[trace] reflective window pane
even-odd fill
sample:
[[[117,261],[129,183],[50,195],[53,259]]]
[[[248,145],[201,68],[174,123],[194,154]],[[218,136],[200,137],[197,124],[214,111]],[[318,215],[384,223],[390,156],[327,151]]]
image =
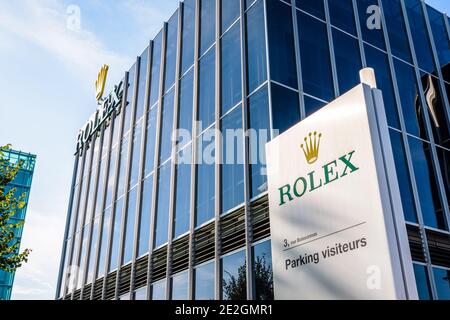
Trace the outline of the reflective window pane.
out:
[[[246,265],[245,250],[237,252],[231,255],[226,256],[221,259],[222,285],[222,300],[247,300],[246,283]]]
[[[115,176],[116,165],[117,153],[117,145],[111,152],[110,158],[109,169],[107,179],[107,183],[106,201],[104,206],[109,207],[112,203],[113,190],[115,182],[114,180]]]
[[[112,142],[111,146],[114,147],[116,146],[122,137],[120,132],[122,119],[124,111],[123,110],[125,109],[121,108],[120,107],[119,112],[120,113],[115,112],[114,116],[112,118],[110,123],[108,124],[111,129],[110,136],[112,136]],[[125,79],[121,79],[125,87]]]
[[[127,183],[126,184],[127,178],[126,173],[128,162],[128,151],[129,141],[130,135],[128,134],[123,140],[121,145],[119,171],[119,176],[117,188],[118,189],[117,198],[121,197],[125,192],[126,191]]]
[[[135,291],[134,300],[140,301],[143,300],[147,300],[147,287],[143,287],[143,288],[138,289]]]
[[[200,61],[199,90],[198,120],[202,122],[202,128],[204,129],[213,123],[215,116],[215,48],[214,48],[206,54]]]
[[[200,44],[200,55],[206,52],[206,51],[215,41],[215,8],[216,0],[201,0],[201,8],[200,12],[201,26],[200,35],[201,33],[200,39],[201,37]]]
[[[161,127],[160,158],[160,163],[164,163],[168,159],[171,157],[172,147],[172,137],[174,121],[174,89],[163,98],[162,113]]]
[[[169,215],[170,195],[170,191],[171,163],[169,162],[161,167],[159,172],[158,187],[158,196],[156,213],[155,244],[155,249],[167,242],[168,238],[168,223]]]
[[[276,84],[272,84],[272,109],[273,125],[273,129],[278,130],[281,135],[284,132],[300,121],[299,98],[298,93],[296,92]]]
[[[223,118],[221,130],[223,138],[223,143],[221,173],[221,203],[222,213],[225,213],[244,202],[244,157],[243,153],[244,149],[244,135],[242,121],[242,107],[239,106]]]
[[[445,81],[450,81],[449,73],[448,70],[450,66],[450,45],[448,36],[445,24],[445,20],[443,14],[427,5],[427,10],[431,28],[438,57],[441,70]]]
[[[375,71],[378,89],[382,90],[387,120],[389,125],[395,128],[399,128],[399,124],[398,113],[396,108],[396,104],[392,80],[389,66],[387,57],[385,53],[370,46],[365,45],[365,51],[368,67],[372,67]]]
[[[255,280],[255,284],[256,300],[274,300],[273,279],[272,259],[271,248],[271,241],[266,241],[253,247],[253,264],[252,268]]]
[[[132,154],[131,165],[130,172],[131,170],[130,176],[129,187],[132,187],[138,183],[140,167],[141,146],[142,132],[142,121],[135,127],[133,139]]]
[[[76,167],[77,165],[76,174],[76,185],[78,185],[82,176],[83,176],[83,156],[77,156],[77,160]]]
[[[75,271],[69,271],[70,275],[71,275],[68,280],[69,292],[73,292],[76,288],[75,276],[79,266],[78,262],[78,258],[80,251],[80,246],[81,232],[77,232],[74,238],[73,247],[74,250],[72,254],[70,265],[70,267],[75,267]],[[72,272],[74,273],[72,276]]]
[[[176,63],[178,35],[178,9],[168,21],[167,28],[166,58],[165,65],[165,79],[164,88],[166,93],[174,83],[175,79]]]
[[[136,65],[136,64],[134,64],[132,68],[129,70],[128,81],[128,88],[126,98],[126,102],[124,111],[124,120],[123,135],[125,136],[130,129],[131,125],[132,118],[131,116],[132,114],[135,89]]]
[[[100,229],[99,228],[100,221],[100,217],[96,217],[94,221],[92,226],[92,234],[90,246],[89,260],[88,264],[87,275],[87,284],[92,283],[94,274],[94,269],[96,261],[97,248],[99,236]]]
[[[76,232],[79,232],[84,224],[85,214],[85,210],[86,198],[88,197],[89,189],[89,180],[87,176],[88,173],[90,169],[90,166],[92,153],[89,149],[86,154],[87,159],[84,168],[84,175],[83,180],[81,183],[81,197],[79,200],[77,218],[77,225]]]
[[[91,172],[89,175],[89,193],[86,208],[86,213],[85,226],[92,221],[93,216],[95,213],[93,210],[94,203],[97,187],[98,189],[97,181],[94,180],[97,178],[98,163],[100,154],[99,146],[100,138],[96,138],[94,145],[94,152]],[[18,193],[16,194],[21,195],[23,192]],[[16,214],[20,213],[20,211],[16,211]],[[20,188],[17,188],[17,191],[20,191]]]
[[[324,6],[323,0],[296,0],[296,6],[302,10],[303,10],[323,20],[325,19]]]
[[[108,271],[110,272],[116,269],[118,266],[119,247],[121,232],[122,221],[123,209],[123,198],[121,198],[116,204],[115,212],[114,216],[112,234],[112,240],[110,256],[110,261]]]
[[[266,165],[265,145],[270,139],[270,128],[268,92],[266,85],[250,97],[248,106],[249,114],[248,116],[249,120],[249,148],[250,146],[249,158],[251,177],[251,197],[253,198],[267,190]]]
[[[91,173],[89,168],[91,163],[92,152],[89,150],[89,156],[86,162],[85,170],[87,171],[86,176],[83,181],[83,191],[82,196],[80,199],[80,203],[78,213],[78,222],[77,231],[81,231],[84,225],[90,222],[86,220],[89,215],[86,210],[87,201],[88,203],[91,196],[93,186],[90,185],[91,181],[93,182],[93,179],[90,178]],[[17,189],[16,192],[17,195]]]
[[[420,68],[427,72],[431,73],[435,71],[435,66],[433,61],[433,57],[427,32],[427,28],[426,26],[422,8],[422,4],[421,0],[405,0],[405,3],[407,11],[411,33],[418,62]]]
[[[447,116],[450,111],[444,105],[438,79],[430,75],[424,75],[421,80],[426,102],[426,108],[428,111],[435,143],[450,149],[450,134],[448,120]]]
[[[198,153],[196,173],[196,202],[195,206],[196,214],[196,226],[199,226],[215,217],[215,149],[214,151],[215,143],[215,138],[211,130],[208,130],[205,135],[201,136],[198,140]]]
[[[251,93],[262,83],[267,79],[267,70],[265,33],[263,1],[258,1],[246,14],[246,18],[247,22],[246,26],[247,46],[247,72],[248,92]]]
[[[175,229],[174,237],[176,238],[189,231],[190,222],[191,192],[191,173],[192,151],[191,145],[185,149],[181,151],[178,157],[179,160],[177,165],[176,174],[175,204],[174,223],[174,231]]]
[[[196,0],[184,0],[183,16],[182,41],[182,55],[181,59],[182,63],[182,75],[192,66],[194,61],[195,29],[195,18],[196,4]]]
[[[315,19],[303,13],[298,12],[298,29],[300,41],[300,48],[308,48],[308,50],[301,50],[301,57],[304,91],[307,93],[327,101],[331,101],[334,97],[334,92],[329,49],[327,32],[325,23]]]
[[[258,0],[244,0],[245,4],[245,8],[247,9],[257,1]]]
[[[126,292],[128,293],[126,293],[122,295],[117,299],[120,301],[126,301],[130,300],[130,293]]]
[[[181,148],[185,145],[190,142],[192,138],[193,102],[193,72],[192,70],[181,79],[180,98],[179,106],[178,123],[178,128],[179,130],[177,140],[178,148]]]
[[[84,276],[86,257],[87,252],[88,248],[88,240],[90,225],[83,228],[83,237],[80,246],[79,266],[77,283],[76,288],[79,289],[83,286],[84,280]]]
[[[340,93],[343,94],[360,83],[359,71],[362,69],[359,46],[358,41],[342,32],[341,32],[333,28],[333,39],[336,63]]]
[[[447,150],[438,147],[437,150],[438,157],[440,165],[440,168],[447,197],[447,202],[450,201],[450,152]],[[450,205],[449,203],[449,207],[450,209]]]
[[[195,300],[214,300],[215,296],[215,288],[214,284],[215,274],[215,266],[214,262],[212,262],[201,266],[194,269],[195,289],[195,295],[194,293]]]
[[[221,15],[222,24],[221,29],[222,33],[226,31],[239,16],[240,12],[240,0],[224,0],[226,1],[221,1]]]
[[[153,284],[152,287],[152,300],[166,300],[166,280],[160,280],[162,281]]]
[[[222,44],[221,69],[221,83],[222,115],[228,111],[239,102],[242,100],[241,61],[241,50],[240,27],[240,23],[237,23],[225,34],[221,40]]]
[[[141,56],[139,70],[139,77],[138,92],[136,106],[136,121],[142,118],[146,104],[145,98],[147,85],[147,78],[148,58],[148,54],[149,48],[147,47],[144,51]]]
[[[172,281],[172,300],[188,300],[188,272],[184,272],[173,276]]]
[[[423,110],[420,102],[420,98],[414,68],[396,59],[394,59],[394,66],[396,71],[397,81],[402,107],[402,111],[405,123],[406,131],[409,133],[427,140],[426,125],[423,119]]]
[[[140,257],[149,251],[150,230],[151,218],[152,205],[153,193],[153,176],[151,176],[145,180],[142,187],[142,201],[140,217],[139,233],[138,252],[138,257]]]
[[[405,23],[402,11],[401,4],[401,0],[382,0],[383,8],[386,21],[392,54],[408,62],[412,62],[411,54],[408,41]]]
[[[413,223],[417,223],[417,214],[416,212],[410,179],[404,146],[401,134],[394,130],[390,130],[390,134],[392,147],[392,150],[394,157],[401,198],[405,220]]]
[[[330,12],[331,24],[351,34],[356,35],[356,28],[354,14],[353,5],[352,0],[328,0],[328,3]]]
[[[155,156],[155,147],[157,116],[158,112],[158,108],[154,108],[149,111],[146,132],[146,144],[145,167],[145,171],[144,175],[146,176],[154,170]]]
[[[304,94],[304,99],[306,116],[309,116],[319,110],[327,104],[324,102],[305,95]]]
[[[447,95],[447,98],[450,102],[450,84],[446,82],[444,82],[445,92],[443,93]],[[450,64],[444,68],[443,72],[447,73],[447,76],[450,77]],[[450,142],[446,145],[449,150],[450,148]],[[449,114],[450,112],[449,108],[448,110],[447,108],[447,114]],[[447,134],[448,132],[448,126],[447,124],[446,128]],[[437,140],[440,141],[438,142],[442,144],[442,141]],[[439,107],[442,107],[440,104]],[[449,142],[450,140],[450,139],[448,140]],[[445,80],[445,75],[444,78]]]
[[[363,40],[379,48],[384,50],[386,49],[384,37],[383,32],[383,27],[378,4],[378,0],[358,0],[357,3],[360,22],[361,31],[363,38]]]
[[[443,269],[439,268],[433,268],[434,279],[436,284],[436,288],[437,294],[439,300],[450,300],[450,270]]]
[[[109,146],[111,134],[112,126],[111,124],[105,128],[103,129],[103,133],[102,152],[102,158],[106,155],[109,150]]]
[[[126,264],[131,261],[133,257],[134,241],[134,234],[136,214],[136,198],[137,188],[135,188],[129,192],[126,220],[125,221],[125,231],[124,248],[124,252],[122,264]]]
[[[431,300],[432,295],[429,280],[427,273],[426,267],[422,265],[417,264],[413,264],[415,277],[416,278],[416,282],[419,298],[421,300]]]
[[[97,278],[102,278],[105,273],[106,255],[108,242],[109,240],[111,221],[111,209],[107,209],[104,213],[102,230],[100,242],[100,248],[98,261],[98,269]]]
[[[297,78],[296,60],[295,53],[293,28],[291,7],[277,0],[270,0],[267,2],[269,45],[270,66],[271,72],[271,79],[293,88],[298,89]]]
[[[439,197],[439,192],[432,164],[430,145],[429,144],[410,137],[409,142],[415,175],[423,218],[426,226],[447,230],[444,214]]]
[[[65,254],[63,258],[62,265],[65,267],[63,267],[61,279],[59,296],[61,297],[65,294],[66,290],[66,283],[68,276],[68,267],[69,269],[68,262],[69,251],[70,249],[69,244],[71,240],[70,237],[69,239],[65,241],[64,246],[66,246],[66,249]],[[8,281],[8,276],[7,272],[2,274],[7,278],[5,279],[4,277],[4,282]],[[0,284],[2,282],[1,278],[0,280]]]
[[[162,30],[155,38],[153,41],[152,62],[151,75],[150,98],[150,106],[152,106],[157,102],[159,95],[160,74],[161,62],[162,40]]]

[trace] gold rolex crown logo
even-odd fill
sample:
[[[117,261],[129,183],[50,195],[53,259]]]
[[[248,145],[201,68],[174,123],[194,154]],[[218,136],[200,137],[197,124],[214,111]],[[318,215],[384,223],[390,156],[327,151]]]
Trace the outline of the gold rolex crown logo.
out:
[[[301,145],[301,147],[303,151],[306,158],[308,164],[312,164],[316,162],[318,160],[319,154],[320,143],[322,135],[321,133],[313,132],[314,133],[310,132],[308,136],[303,139],[305,143]]]
[[[98,75],[98,77],[95,83],[96,93],[96,97],[97,101],[100,101],[102,98],[104,93],[107,76],[109,68],[109,66],[105,64],[106,65],[103,65]]]

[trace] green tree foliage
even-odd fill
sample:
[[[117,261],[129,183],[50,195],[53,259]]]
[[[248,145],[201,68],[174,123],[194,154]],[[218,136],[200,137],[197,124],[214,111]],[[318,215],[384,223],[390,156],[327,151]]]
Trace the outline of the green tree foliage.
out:
[[[273,274],[271,266],[266,260],[265,256],[257,257],[254,263],[254,268],[255,284],[257,289],[257,300],[273,300],[274,296],[273,289]],[[238,275],[236,277],[227,272],[228,280],[223,279],[222,283],[223,289],[224,299],[231,300],[247,300],[246,285],[246,263],[238,268]]]
[[[266,259],[265,255],[257,257],[254,265],[255,279],[255,285],[257,289],[257,293],[256,300],[274,300],[273,281],[273,274],[271,264]]]
[[[9,150],[12,146],[8,145],[0,148],[0,270],[8,272],[15,272],[20,266],[21,268],[23,262],[27,262],[31,250],[27,249],[20,253],[19,250],[20,243],[15,236],[17,231],[24,223],[14,223],[12,219],[17,210],[23,209],[26,204],[24,200],[27,194],[23,194],[19,197],[15,197],[16,190],[14,188],[7,191],[7,185],[13,181],[23,163],[21,162],[13,165],[4,157],[4,152]]]
[[[247,300],[246,285],[246,263],[238,268],[238,274],[237,278],[233,275],[227,272],[228,276],[228,280],[223,279],[223,298],[226,300]]]

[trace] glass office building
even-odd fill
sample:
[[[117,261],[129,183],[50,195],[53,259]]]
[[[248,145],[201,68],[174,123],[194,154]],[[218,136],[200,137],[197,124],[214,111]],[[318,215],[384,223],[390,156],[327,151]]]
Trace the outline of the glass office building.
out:
[[[269,217],[264,152],[262,145],[359,83],[359,69],[373,66],[384,99],[418,290],[421,299],[450,299],[450,158],[449,111],[450,89],[450,25],[448,17],[418,0],[185,0],[124,76],[125,89],[122,107],[76,155],[70,203],[57,292],[58,299],[245,299],[264,300],[273,298]],[[228,140],[210,132],[234,131],[236,139]],[[251,131],[260,133],[255,137],[245,133]]]
[[[3,151],[3,159],[6,159],[11,165],[15,165],[22,161],[22,165],[13,181],[5,187],[5,192],[9,192],[11,189],[15,189],[14,197],[18,198],[25,194],[24,201],[28,204],[29,197],[36,160],[36,156],[31,154],[12,150]],[[14,281],[15,274],[3,271],[0,270],[0,300],[10,300]],[[21,209],[16,210],[15,215],[11,218],[10,222],[14,224],[25,222],[27,207],[27,205]],[[16,232],[16,239],[20,242],[22,237],[23,229],[23,224]]]

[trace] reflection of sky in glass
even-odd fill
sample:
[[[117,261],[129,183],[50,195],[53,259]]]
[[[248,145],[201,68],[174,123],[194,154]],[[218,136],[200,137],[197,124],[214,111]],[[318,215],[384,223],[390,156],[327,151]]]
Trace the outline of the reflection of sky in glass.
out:
[[[215,274],[214,261],[205,265],[203,265],[195,269],[195,300],[213,300],[214,296],[215,282],[214,283]]]
[[[187,271],[176,275],[172,278],[172,300],[187,300],[188,298],[188,275]]]
[[[223,269],[223,278],[225,281],[229,281],[231,277],[233,277],[237,278],[238,276],[238,269],[245,264],[245,253],[244,251],[240,251],[229,256],[227,256],[222,259]]]
[[[147,287],[144,287],[137,290],[136,290],[134,299],[137,300],[147,300]]]
[[[438,268],[434,268],[433,271],[436,284],[436,287],[439,300],[450,300],[450,270],[446,270]]]
[[[166,281],[165,279],[152,285],[152,300],[167,300],[165,299],[166,293]]]
[[[226,257],[222,258],[222,272],[223,282],[229,283],[233,276],[237,282],[238,278],[239,268],[245,265],[245,251],[243,250]],[[228,300],[229,298],[224,291],[223,294],[223,299]]]

